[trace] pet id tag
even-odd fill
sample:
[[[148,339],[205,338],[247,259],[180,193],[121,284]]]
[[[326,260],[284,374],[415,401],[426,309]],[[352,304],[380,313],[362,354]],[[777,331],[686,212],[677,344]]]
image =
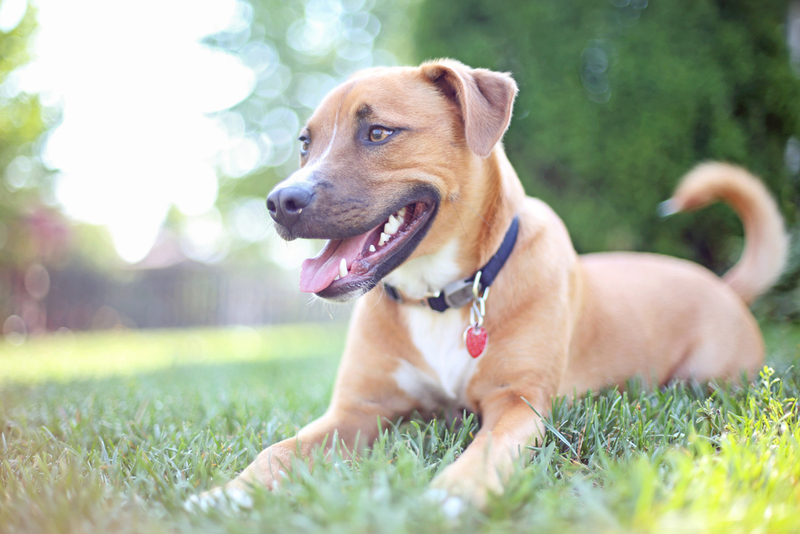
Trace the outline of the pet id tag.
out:
[[[478,271],[474,279],[472,290],[474,300],[470,309],[470,322],[465,331],[463,336],[468,352],[472,358],[478,358],[485,350],[488,340],[488,334],[483,326],[483,322],[485,314],[485,303],[488,297],[489,291],[488,287],[484,288],[482,296],[479,291],[482,272]]]
[[[470,355],[474,358],[478,358],[485,350],[488,340],[488,334],[483,327],[470,325],[465,332],[465,337],[466,347]]]

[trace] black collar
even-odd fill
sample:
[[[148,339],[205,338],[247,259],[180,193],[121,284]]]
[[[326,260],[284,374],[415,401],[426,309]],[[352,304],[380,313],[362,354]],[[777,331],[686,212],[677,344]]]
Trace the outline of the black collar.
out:
[[[481,269],[469,278],[452,282],[448,284],[434,296],[423,299],[422,303],[436,311],[443,312],[449,308],[455,308],[464,306],[473,300],[473,286],[476,276],[480,273],[480,293],[491,285],[509,257],[515,245],[519,226],[519,217],[515,216],[510,225],[498,250]],[[384,283],[385,292],[393,300],[403,303],[403,298],[396,288]]]

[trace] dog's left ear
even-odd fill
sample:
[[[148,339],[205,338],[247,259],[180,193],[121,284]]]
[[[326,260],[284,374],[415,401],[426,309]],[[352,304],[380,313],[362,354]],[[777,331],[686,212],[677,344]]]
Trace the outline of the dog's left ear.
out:
[[[517,91],[517,85],[509,74],[482,69],[472,69],[456,61],[450,60],[441,60],[420,65],[423,75],[432,82],[449,98],[455,101],[461,111],[467,145],[476,154],[484,158],[489,156],[494,146],[502,137],[509,125],[514,101]]]

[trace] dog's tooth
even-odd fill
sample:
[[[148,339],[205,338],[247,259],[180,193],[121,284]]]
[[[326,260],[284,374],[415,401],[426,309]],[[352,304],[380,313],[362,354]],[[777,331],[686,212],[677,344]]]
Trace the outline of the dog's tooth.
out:
[[[369,252],[375,252],[376,250],[375,246],[374,245],[370,245],[369,248]]]
[[[346,276],[348,274],[346,260],[345,258],[342,258],[339,265],[339,276],[342,278]]]
[[[335,281],[341,280],[339,279],[342,278],[338,275],[337,275],[334,280]]]
[[[406,212],[406,207],[403,207],[397,214],[401,222],[402,222],[405,216]]]
[[[379,241],[378,246],[383,246],[390,238],[390,236],[385,233],[381,233]]]
[[[401,218],[396,218],[390,217],[390,221],[392,225],[392,230],[394,230],[390,233],[393,235],[396,234],[399,229],[403,224],[403,219]]]
[[[402,220],[395,218],[392,214],[389,218],[387,223],[385,224],[384,229],[385,233],[392,235],[396,234],[398,229],[402,224]]]

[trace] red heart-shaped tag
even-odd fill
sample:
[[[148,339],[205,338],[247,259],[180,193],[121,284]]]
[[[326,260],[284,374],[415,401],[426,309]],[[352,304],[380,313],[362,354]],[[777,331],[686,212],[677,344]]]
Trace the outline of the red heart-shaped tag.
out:
[[[467,330],[465,339],[468,352],[474,358],[479,357],[485,350],[488,340],[488,334],[483,327],[477,327],[470,326]]]

